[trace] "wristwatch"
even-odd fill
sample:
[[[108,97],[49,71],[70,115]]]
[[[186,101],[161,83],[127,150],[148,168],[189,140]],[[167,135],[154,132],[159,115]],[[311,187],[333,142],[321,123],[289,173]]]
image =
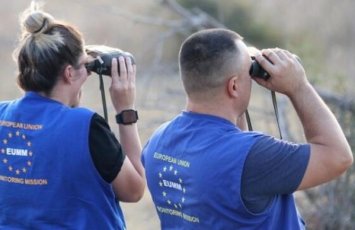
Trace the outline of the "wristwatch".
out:
[[[116,122],[119,124],[127,125],[132,124],[137,122],[138,118],[138,112],[136,110],[130,109],[128,110],[124,110],[120,112],[120,113],[116,115]]]

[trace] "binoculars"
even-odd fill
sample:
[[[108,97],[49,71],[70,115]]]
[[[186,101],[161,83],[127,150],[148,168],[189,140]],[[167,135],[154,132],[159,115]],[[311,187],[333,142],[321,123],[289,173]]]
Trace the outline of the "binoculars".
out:
[[[132,54],[129,53],[121,50],[117,48],[114,48],[102,45],[87,45],[89,46],[85,46],[85,49],[86,53],[94,58],[94,60],[89,62],[85,64],[87,71],[94,72],[100,75],[112,76],[111,75],[111,69],[112,59],[114,58],[118,58],[121,56],[130,58],[133,64],[135,63],[135,60]],[[118,63],[118,71],[120,71],[120,68]]]

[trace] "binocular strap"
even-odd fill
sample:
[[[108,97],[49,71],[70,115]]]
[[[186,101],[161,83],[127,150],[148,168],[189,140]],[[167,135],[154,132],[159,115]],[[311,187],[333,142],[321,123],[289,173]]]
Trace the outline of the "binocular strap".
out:
[[[282,138],[282,133],[279,121],[279,116],[277,102],[276,95],[275,91],[271,91],[271,94],[273,105],[275,115],[280,137],[281,140]],[[253,130],[250,117],[248,110],[247,109],[245,113],[248,126],[249,131],[253,131]]]
[[[104,116],[105,121],[108,123],[108,116],[107,109],[106,100],[104,87],[104,83],[102,74],[100,72],[99,76],[100,82],[100,88],[102,101]]]

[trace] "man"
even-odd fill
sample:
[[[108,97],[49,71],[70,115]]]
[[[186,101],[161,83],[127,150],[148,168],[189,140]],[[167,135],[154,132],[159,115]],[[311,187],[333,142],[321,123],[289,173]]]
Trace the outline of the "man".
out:
[[[182,45],[179,56],[181,77],[187,96],[187,109],[171,121],[161,126],[153,135],[143,150],[143,162],[145,167],[148,185],[160,219],[162,229],[304,229],[305,225],[296,208],[292,194],[297,190],[303,190],[327,182],[341,175],[353,163],[352,152],[337,121],[307,80],[303,67],[292,54],[285,50],[277,49],[265,49],[255,59],[272,76],[267,80],[253,78],[256,82],[265,87],[288,96],[297,112],[303,126],[307,144],[289,143],[261,133],[244,131],[245,123],[244,114],[248,106],[251,90],[251,78],[249,74],[251,59],[246,46],[239,35],[232,31],[221,29],[212,29],[198,32],[190,36]]]

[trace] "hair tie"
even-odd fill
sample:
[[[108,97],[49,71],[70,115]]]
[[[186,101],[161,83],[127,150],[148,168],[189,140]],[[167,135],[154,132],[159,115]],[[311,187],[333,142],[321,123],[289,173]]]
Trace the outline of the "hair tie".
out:
[[[47,17],[46,19],[45,17],[41,26],[38,30],[34,31],[33,34],[35,34],[39,32],[44,28],[47,21]]]

